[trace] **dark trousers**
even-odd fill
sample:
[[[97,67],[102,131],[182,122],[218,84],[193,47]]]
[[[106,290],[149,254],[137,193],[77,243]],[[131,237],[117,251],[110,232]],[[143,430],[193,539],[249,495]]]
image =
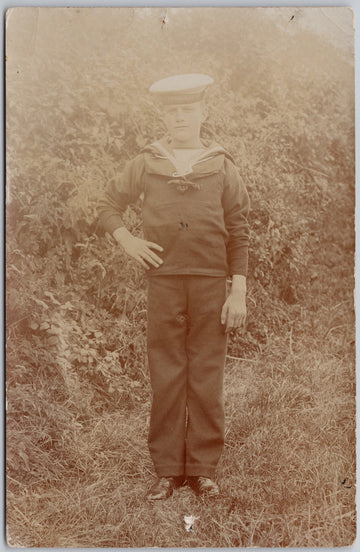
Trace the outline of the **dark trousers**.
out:
[[[213,477],[223,449],[224,441],[223,377],[226,349],[226,336],[221,321],[221,310],[226,298],[226,278],[191,276],[157,276],[149,278],[148,297],[148,357],[153,397],[150,422],[149,449],[158,476],[199,475]]]

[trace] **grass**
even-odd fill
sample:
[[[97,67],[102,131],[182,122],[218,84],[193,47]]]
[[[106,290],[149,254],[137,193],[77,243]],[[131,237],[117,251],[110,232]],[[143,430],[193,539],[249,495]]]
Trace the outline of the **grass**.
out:
[[[73,420],[73,427],[64,428],[63,450],[50,465],[43,446],[32,452],[44,455],[28,459],[28,476],[21,480],[9,479],[7,491],[8,542],[14,546],[79,547],[154,547],[341,546],[350,545],[355,537],[354,373],[351,355],[339,355],[339,347],[346,345],[347,325],[327,333],[321,351],[313,337],[301,335],[293,337],[292,345],[279,361],[279,350],[268,351],[253,362],[229,360],[226,371],[225,390],[227,419],[226,444],[218,471],[222,495],[218,500],[205,501],[194,496],[189,488],[181,488],[167,501],[148,505],[143,497],[152,480],[152,467],[146,446],[150,389],[145,392],[146,400],[138,401],[127,410],[100,413],[82,423]],[[193,531],[185,532],[183,515],[198,516]]]

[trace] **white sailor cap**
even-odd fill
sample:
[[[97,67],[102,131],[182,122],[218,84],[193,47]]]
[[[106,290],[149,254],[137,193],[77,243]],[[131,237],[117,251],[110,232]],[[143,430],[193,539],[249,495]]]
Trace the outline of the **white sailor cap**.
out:
[[[150,92],[156,96],[163,104],[177,104],[194,103],[200,101],[206,88],[215,81],[210,76],[198,73],[194,73],[190,74],[185,74],[168,77],[155,82],[150,88]]]

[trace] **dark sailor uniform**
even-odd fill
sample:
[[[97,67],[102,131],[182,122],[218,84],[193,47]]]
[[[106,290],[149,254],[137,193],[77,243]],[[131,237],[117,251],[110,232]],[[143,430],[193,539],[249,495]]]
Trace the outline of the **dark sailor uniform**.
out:
[[[213,477],[224,443],[223,375],[226,352],[226,337],[224,328],[221,324],[221,311],[226,298],[226,279],[228,275],[246,275],[249,234],[247,219],[249,208],[249,199],[243,182],[230,155],[216,143],[206,143],[191,166],[191,172],[179,174],[174,159],[174,153],[167,140],[163,139],[150,145],[126,165],[121,175],[110,183],[99,204],[99,214],[105,229],[110,233],[123,226],[122,215],[129,204],[133,203],[143,194],[142,214],[144,238],[163,247],[163,263],[159,268],[151,267],[148,271],[148,325],[147,336],[149,369],[153,393],[149,437],[149,448],[158,476],[197,475]]]

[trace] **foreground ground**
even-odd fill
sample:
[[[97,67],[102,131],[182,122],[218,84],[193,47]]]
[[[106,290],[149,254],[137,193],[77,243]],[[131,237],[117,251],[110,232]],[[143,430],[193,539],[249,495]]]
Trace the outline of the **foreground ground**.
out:
[[[66,432],[72,431],[66,466],[53,464],[58,477],[50,477],[45,473],[32,473],[31,484],[10,477],[8,484],[8,541],[10,545],[60,547],[151,547],[340,546],[350,545],[355,537],[354,373],[352,353],[347,353],[353,343],[353,328],[348,301],[321,307],[312,317],[313,329],[304,333],[304,313],[298,306],[298,317],[286,343],[273,340],[270,348],[257,358],[242,361],[229,358],[226,373],[226,407],[227,417],[226,446],[218,474],[222,497],[211,501],[198,500],[188,488],[178,489],[168,501],[148,505],[143,497],[153,478],[152,467],[146,446],[150,389],[133,389],[134,399],[120,411],[104,411],[86,422],[79,420],[76,428],[64,428],[63,440],[66,444]],[[184,514],[197,517],[193,531],[185,532]],[[24,457],[30,474],[32,469],[31,459]]]

